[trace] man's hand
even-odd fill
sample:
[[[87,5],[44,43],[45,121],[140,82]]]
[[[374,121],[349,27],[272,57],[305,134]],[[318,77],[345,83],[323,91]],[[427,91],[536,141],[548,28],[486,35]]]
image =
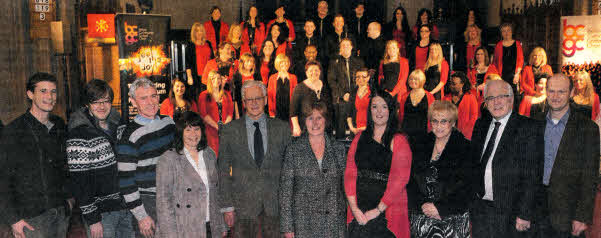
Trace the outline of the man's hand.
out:
[[[367,221],[370,221],[374,219],[380,215],[381,214],[377,209],[373,209],[371,210],[370,210],[365,213],[365,218],[366,216]]]
[[[287,238],[294,238],[294,232],[286,232],[285,234],[284,232],[284,237]]]
[[[224,215],[224,220],[225,222],[230,228],[234,226],[235,222],[235,216],[234,211],[230,211],[232,212],[225,212]]]
[[[424,203],[422,206],[422,210],[425,215],[431,218],[441,220],[441,218],[437,209],[433,203]]]
[[[24,228],[26,228],[32,231],[36,230],[24,220],[22,218],[21,220],[11,225],[12,229],[13,236],[16,238],[24,238],[26,237],[24,233]]]
[[[574,236],[580,236],[581,233],[588,228],[586,224],[578,221],[574,220],[572,222],[572,233],[570,233]]]
[[[348,102],[350,99],[350,94],[349,93],[345,93],[343,96],[343,100],[346,102]]]
[[[150,216],[147,216],[147,217],[143,219],[138,222],[139,224],[140,233],[146,238],[150,238],[154,237],[155,226],[155,222],[153,220]]]
[[[520,219],[519,217],[516,217],[516,230],[521,231],[525,231],[529,229],[530,227],[530,221]]]
[[[103,227],[101,222],[96,222],[98,223],[93,224],[90,226],[90,230],[91,238],[103,238]]]

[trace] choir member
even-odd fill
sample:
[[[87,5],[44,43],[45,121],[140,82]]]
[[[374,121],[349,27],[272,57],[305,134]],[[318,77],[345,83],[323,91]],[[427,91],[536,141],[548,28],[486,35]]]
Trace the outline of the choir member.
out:
[[[546,53],[544,49],[540,47],[536,47],[531,51],[529,58],[529,65],[525,66],[522,71],[520,83],[520,88],[523,92],[524,96],[539,96],[541,95],[536,95],[535,84],[534,80],[537,74],[547,73],[549,77],[553,75],[552,69],[547,63],[547,58]]]
[[[418,40],[419,33],[418,30],[420,30],[421,26],[424,25],[431,25],[432,39],[438,40],[439,35],[439,31],[436,25],[434,25],[432,17],[432,13],[429,9],[423,8],[418,12],[418,16],[416,22],[416,23],[413,28],[413,38],[414,40]]]
[[[546,89],[546,85],[547,79],[551,76],[546,73],[542,73],[536,75],[534,79],[534,88],[535,92],[534,95],[526,95],[522,100],[519,107],[519,112],[521,115],[533,118],[544,118],[548,112],[549,108],[547,101]]]
[[[383,57],[386,45],[386,42],[383,35],[381,33],[381,25],[377,22],[373,21],[368,25],[367,34],[367,38],[364,42],[359,48],[361,58],[363,58],[367,68],[372,69],[378,69],[379,61]]]
[[[419,33],[417,41],[414,47],[411,49],[409,58],[410,62],[410,69],[412,70],[419,69],[423,71],[427,60],[429,52],[430,44],[436,42],[430,38],[431,33],[431,29],[432,29],[430,25],[422,25],[419,29]]]
[[[255,59],[250,52],[248,52],[241,55],[239,60],[239,64],[238,71],[234,75],[232,79],[232,99],[234,103],[234,114],[235,120],[239,118],[244,115],[243,104],[241,94],[241,89],[244,82],[250,80],[262,81],[260,73],[256,70]]]
[[[215,59],[208,61],[203,72],[202,83],[208,86],[207,83],[208,75],[210,71],[216,70],[219,74],[227,77],[227,82],[229,83],[237,69],[237,61],[234,60],[232,56],[232,47],[230,43],[224,41],[219,45],[217,54]]]
[[[513,39],[513,26],[509,23],[503,23],[500,27],[502,38],[496,45],[494,53],[494,57],[492,63],[500,74],[502,79],[511,85],[514,93],[514,97],[519,96],[518,85],[524,61],[522,46],[521,42]]]
[[[229,32],[229,25],[221,20],[222,14],[221,9],[217,6],[213,6],[210,11],[210,20],[205,22],[204,25],[207,34],[207,38],[211,43],[212,46],[219,46],[221,42],[225,41]],[[213,49],[215,54],[216,49]]]
[[[472,131],[479,114],[479,105],[475,96],[471,92],[471,85],[465,73],[461,72],[456,72],[451,75],[451,79],[449,83],[449,88],[450,92],[442,99],[451,102],[457,107],[458,113],[458,119],[456,122],[456,128],[470,141],[472,136]]]
[[[163,115],[168,116],[175,120],[184,112],[188,111],[192,111],[197,112],[198,107],[194,100],[190,100],[186,98],[186,86],[184,81],[178,77],[175,77],[172,81],[171,85],[171,89],[169,92],[169,96],[161,103],[160,108],[160,114]]]
[[[426,84],[425,84],[424,88],[432,94],[437,99],[444,97],[444,86],[448,79],[449,70],[449,66],[447,62],[444,58],[441,46],[437,43],[430,44],[430,50],[428,55],[428,59],[425,65]]]
[[[299,116],[301,115],[301,111],[304,104],[311,104],[320,101],[330,105],[331,99],[328,90],[328,89],[320,78],[321,72],[322,72],[321,65],[315,61],[310,61],[305,65],[307,79],[300,83],[294,88],[292,100],[290,107],[290,113],[292,125],[292,135],[296,137],[301,136],[301,130],[299,122]],[[328,105],[328,111],[332,110],[331,106]]]
[[[397,95],[404,95],[407,91],[406,83],[409,72],[408,60],[400,55],[398,42],[394,40],[389,40],[386,44],[383,60],[381,62],[379,68],[378,84],[379,88],[384,90],[389,93],[394,97]]]
[[[296,35],[294,29],[294,25],[292,21],[288,19],[284,18],[285,12],[285,5],[281,5],[275,10],[276,18],[268,22],[267,27],[269,29],[274,25],[278,25],[280,33],[284,36],[284,39],[288,42],[293,42],[295,39]]]
[[[417,139],[427,134],[431,129],[427,119],[428,106],[435,101],[434,96],[423,88],[426,81],[426,77],[422,70],[413,70],[408,78],[408,84],[411,90],[397,98],[399,105],[399,120],[402,131],[408,134],[411,142],[413,142]]]
[[[572,99],[577,106],[577,109],[582,112],[593,120],[597,119],[599,112],[599,108],[600,104],[599,97],[596,93],[592,83],[591,78],[589,73],[585,71],[579,71],[572,76],[573,84],[573,90],[574,88]]]
[[[354,35],[358,44],[361,44],[363,40],[365,40],[367,36],[366,35],[368,23],[369,23],[367,18],[364,13],[365,13],[365,3],[361,1],[357,1],[354,6],[354,14],[350,18],[348,28],[350,33]]]
[[[205,131],[207,139],[207,143],[218,155],[219,149],[219,142],[218,131],[220,127],[232,121],[233,117],[233,103],[231,97],[224,89],[227,79],[225,76],[221,76],[217,71],[213,70],[208,73],[207,90],[200,94],[198,100],[199,113],[203,120],[206,126]]]
[[[297,84],[297,79],[295,75],[288,72],[290,65],[290,59],[284,54],[277,55],[274,63],[277,73],[273,74],[269,77],[268,90],[267,88],[269,116],[277,118],[284,121],[290,121],[290,104],[293,91]]]
[[[266,35],[266,31],[265,26],[260,20],[258,10],[256,6],[252,5],[247,12],[247,17],[245,21],[241,22],[242,30],[242,40],[244,44],[248,45],[251,50],[253,54],[258,54],[262,43],[265,39]]]
[[[230,27],[230,31],[226,40],[226,41],[232,45],[232,58],[235,60],[239,59],[241,54],[243,54],[247,52],[251,52],[250,48],[248,44],[244,44],[242,40],[241,29],[241,25],[236,24],[232,24]]]
[[[260,70],[258,70],[261,76],[263,84],[267,86],[269,75],[270,75],[276,72],[274,65],[274,61],[276,55],[274,43],[272,40],[268,39],[263,42],[260,53],[256,61],[256,67]]]
[[[386,40],[394,40],[398,42],[401,57],[407,57],[407,47],[411,40],[411,30],[409,26],[405,9],[401,5],[394,10],[394,13],[392,19],[384,28],[384,32]]]
[[[352,93],[350,97],[349,109],[348,110],[350,113],[347,119],[347,123],[349,128],[351,132],[355,135],[362,131],[366,129],[367,123],[367,112],[369,108],[369,103],[371,91],[368,82],[370,77],[368,71],[368,69],[364,67],[356,71],[355,75],[356,89]]]
[[[209,60],[214,59],[213,48],[209,40],[208,41],[204,25],[197,22],[193,24],[191,31],[191,42],[188,43],[186,47],[186,62],[187,90],[191,98],[197,98],[198,94],[206,89],[206,85],[203,83],[202,78],[205,66]]]

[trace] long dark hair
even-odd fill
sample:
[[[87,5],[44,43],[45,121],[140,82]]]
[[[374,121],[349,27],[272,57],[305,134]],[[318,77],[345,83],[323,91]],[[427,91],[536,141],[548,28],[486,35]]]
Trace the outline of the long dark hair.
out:
[[[191,111],[186,111],[177,119],[175,123],[176,129],[175,137],[173,141],[173,146],[176,152],[181,155],[184,148],[183,137],[183,132],[188,126],[193,127],[199,126],[201,130],[201,139],[197,146],[197,150],[201,150],[205,149],[207,145],[207,141],[205,131],[205,126],[203,122],[201,117],[196,113]]]
[[[389,113],[388,119],[385,131],[382,137],[382,144],[386,146],[387,149],[390,149],[390,145],[395,134],[400,133],[398,126],[398,122],[396,110],[397,108],[397,103],[391,95],[387,92],[381,89],[373,91],[370,97],[369,106],[367,112],[367,124],[366,129],[362,136],[368,136],[368,138],[373,138],[374,134],[374,122],[372,116],[371,110],[371,106],[375,97],[381,97],[385,102],[388,107]]]
[[[175,77],[172,81],[168,96],[171,104],[172,104],[173,109],[174,113],[177,106],[177,105],[175,97],[173,90],[176,82],[179,82],[183,84],[185,88],[185,92],[184,93],[183,98],[186,104],[187,109],[191,109],[191,103],[190,96],[187,84],[179,77]]]
[[[258,26],[261,21],[261,17],[259,13],[259,11],[256,5],[252,5],[247,9],[246,14],[246,16],[244,20],[244,24],[245,23],[243,27],[245,28],[250,27],[250,10],[254,7],[256,10],[257,8],[257,15],[255,18],[255,24]]]
[[[391,24],[394,27],[391,29],[396,29],[396,23],[398,19],[396,17],[396,13],[399,9],[404,17],[401,20],[402,31],[404,32],[406,36],[409,35],[410,35],[410,29],[407,18],[406,10],[401,6],[398,6],[393,12],[393,14]]]
[[[277,26],[280,33],[276,40],[277,40],[278,45],[285,43],[288,36],[284,36],[284,34],[282,34],[282,30],[279,25],[275,24],[272,24],[268,30],[267,36],[266,39],[272,40],[272,36],[271,31],[273,28],[273,27]],[[274,55],[276,50],[275,47],[275,43],[274,46]]]
[[[263,42],[261,46],[259,55],[255,62],[255,68],[256,66],[255,72],[261,72],[260,69],[262,65],[265,55],[263,52],[263,50],[267,42],[271,42],[274,48],[274,49],[270,57],[270,60],[268,64],[268,67],[270,71],[269,74],[270,75],[276,72],[274,65],[276,54],[277,49],[275,47],[275,43],[274,45],[273,41],[269,38]]]
[[[417,17],[416,23],[415,25],[419,27],[420,25],[424,25],[423,24],[421,20],[421,15],[423,15],[423,13],[426,13],[428,17],[428,24],[432,24],[432,13],[429,9],[425,8],[423,8],[419,10]]]
[[[433,32],[433,28],[431,24],[422,24],[424,25],[419,25],[417,29],[417,40],[416,44],[420,45],[419,44],[419,43],[421,40],[421,33],[420,35],[421,28],[426,27],[428,28],[430,32],[429,39],[429,43],[435,43],[435,42],[432,36]]]

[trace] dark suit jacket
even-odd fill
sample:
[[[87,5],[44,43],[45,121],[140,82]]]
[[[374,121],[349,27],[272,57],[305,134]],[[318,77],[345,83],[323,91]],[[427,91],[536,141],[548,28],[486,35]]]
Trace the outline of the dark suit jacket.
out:
[[[359,57],[353,56],[349,56],[349,65],[350,77],[351,81],[350,88],[346,78],[346,67],[345,60],[342,56],[338,55],[330,61],[328,73],[328,84],[332,91],[332,95],[333,103],[336,104],[341,100],[345,93],[351,93],[356,86],[355,79],[355,74],[357,70],[364,66],[364,62]]]
[[[597,177],[599,166],[600,149],[599,132],[598,127],[589,117],[575,111],[570,106],[570,113],[554,162],[549,184],[548,197],[548,205],[551,212],[550,219],[553,227],[558,230],[563,231],[571,231],[572,219],[589,224],[592,224]],[[542,129],[544,134],[544,126]]]
[[[510,116],[501,136],[493,159],[492,172],[494,205],[498,210],[500,214],[515,216],[525,220],[531,221],[535,210],[537,189],[542,180],[542,168],[544,141],[543,135],[541,131],[542,123],[538,121],[520,115],[515,111]],[[472,138],[472,152],[473,160],[479,162],[475,169],[476,173],[474,190],[478,199],[482,198],[485,192],[484,187],[484,175],[487,162],[487,158],[480,159],[483,152],[487,133],[493,117],[482,117],[475,122]]]
[[[245,116],[226,124],[219,132],[220,144],[218,153],[219,189],[223,208],[234,207],[236,214],[236,219],[253,219],[257,217],[263,208],[266,216],[278,217],[279,213],[278,193],[281,168],[285,150],[290,140],[290,130],[287,122],[267,117],[267,147],[261,168],[257,167],[255,161],[248,148],[248,143]]]

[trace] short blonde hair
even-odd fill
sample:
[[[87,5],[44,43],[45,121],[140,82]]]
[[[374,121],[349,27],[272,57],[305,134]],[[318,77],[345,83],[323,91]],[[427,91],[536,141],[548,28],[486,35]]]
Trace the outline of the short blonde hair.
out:
[[[541,47],[535,47],[531,52],[529,56],[529,60],[528,63],[532,66],[534,66],[535,62],[534,61],[534,56],[538,53],[542,53],[543,57],[543,60],[541,65],[546,65],[547,63],[547,56],[545,50]]]
[[[191,29],[190,38],[192,42],[196,44],[203,43],[198,41],[206,40],[206,38],[204,39],[197,39],[196,36],[196,32],[200,30],[201,29],[205,31],[205,38],[206,36],[206,30],[204,27],[204,25],[198,22],[196,22],[192,25]]]
[[[428,108],[428,112],[427,114],[428,120],[431,120],[435,113],[441,113],[445,115],[450,116],[450,118],[453,123],[457,122],[458,118],[458,110],[456,106],[452,103],[450,101],[442,100],[435,100]]]
[[[289,57],[287,55],[282,53],[283,54],[278,54],[275,59],[274,64],[275,69],[279,72],[281,69],[279,65],[284,61],[290,63]]]
[[[425,75],[423,71],[419,69],[415,69],[417,70],[413,70],[408,77],[408,80],[413,79],[417,79],[419,83],[420,82],[422,88],[424,86],[426,79]]]

